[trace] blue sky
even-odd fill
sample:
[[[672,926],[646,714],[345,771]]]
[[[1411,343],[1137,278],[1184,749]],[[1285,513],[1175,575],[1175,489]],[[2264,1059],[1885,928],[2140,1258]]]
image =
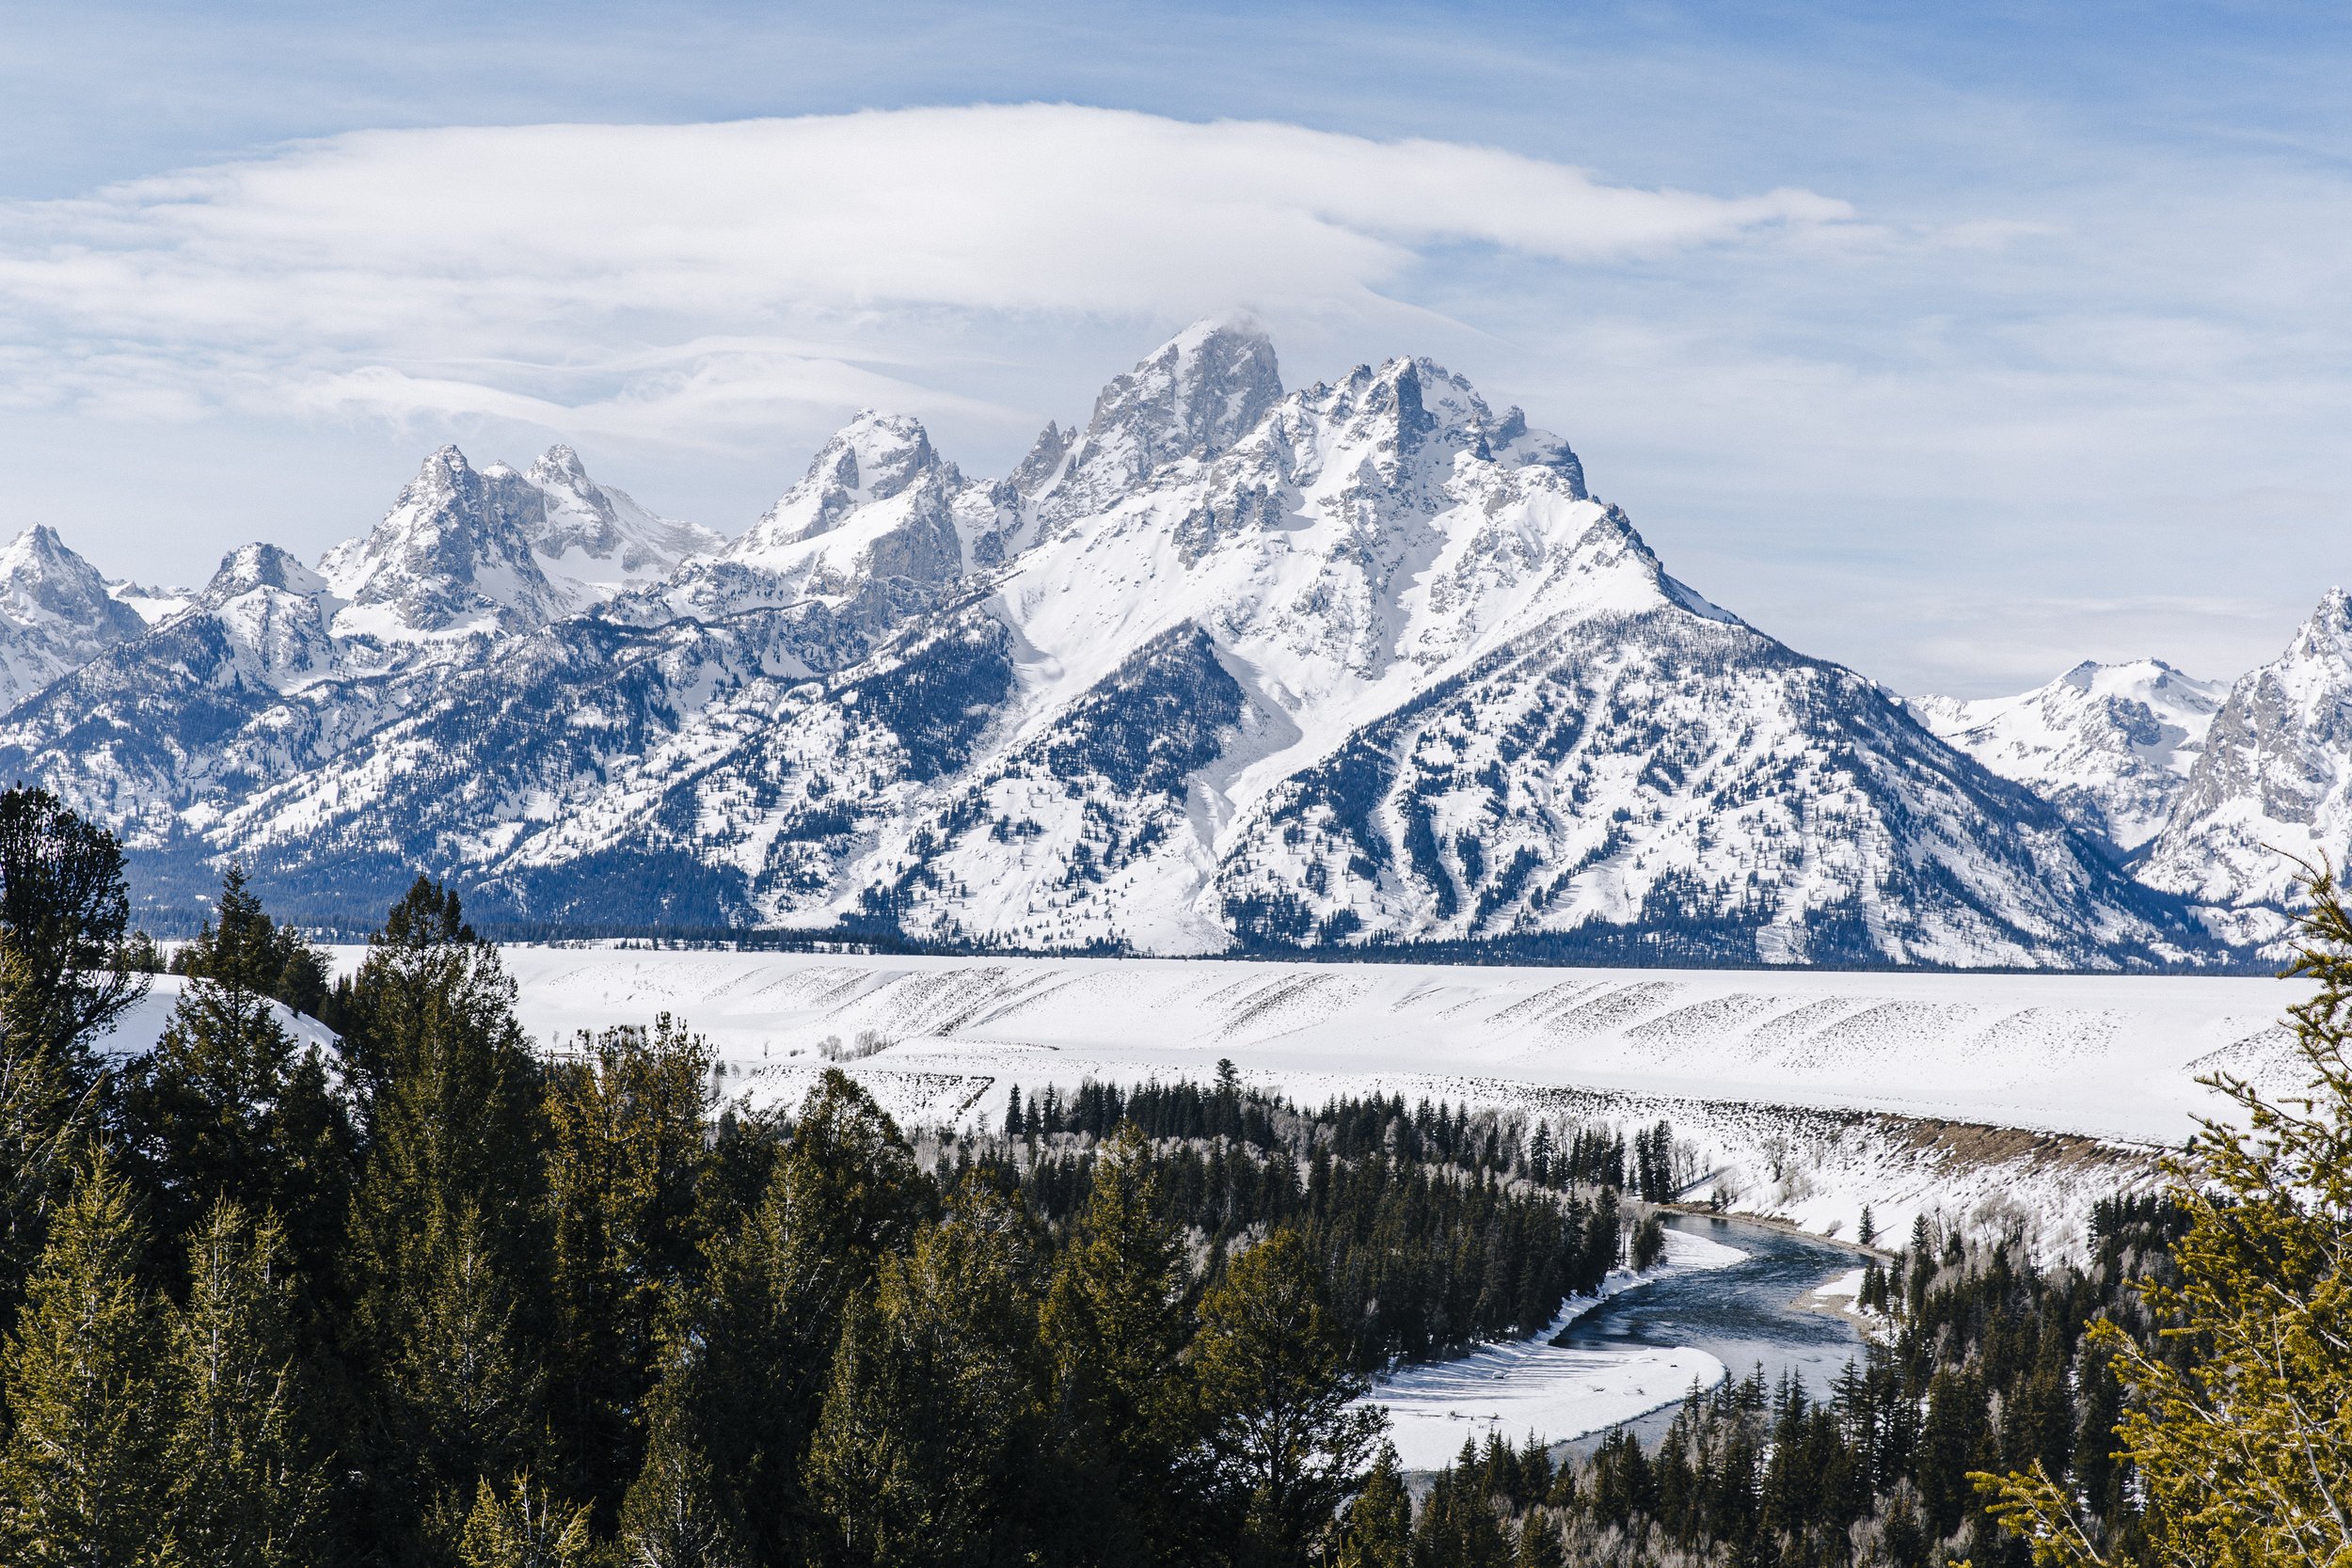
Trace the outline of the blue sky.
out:
[[[11,478],[0,529],[47,520],[111,573],[191,580],[242,540],[268,536],[309,554],[370,525],[431,446],[520,461],[559,437],[656,509],[739,531],[793,478],[822,434],[862,402],[916,411],[967,472],[1000,472],[1045,418],[1082,418],[1094,388],[1194,314],[1242,305],[1268,320],[1294,385],[1397,352],[1431,354],[1567,437],[1677,574],[1791,642],[1913,690],[2015,690],[2084,657],[2153,654],[2221,676],[2272,654],[2329,582],[2352,580],[2352,163],[2346,12],[2315,7],[393,7],[10,8],[0,31],[0,457]]]

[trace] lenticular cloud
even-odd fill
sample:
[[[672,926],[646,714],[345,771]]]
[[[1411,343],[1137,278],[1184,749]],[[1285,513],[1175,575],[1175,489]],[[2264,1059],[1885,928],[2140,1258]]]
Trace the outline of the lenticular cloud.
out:
[[[760,418],[780,400],[836,400],[846,379],[886,394],[891,376],[856,351],[863,323],[899,312],[1183,315],[1247,300],[1273,309],[1358,309],[1374,302],[1433,246],[1481,245],[1566,265],[1722,244],[1849,216],[1845,204],[1798,190],[1736,198],[1605,185],[1579,168],[1489,149],[1430,141],[1382,142],[1269,122],[1197,123],[1068,104],[933,109],[678,126],[554,125],[361,132],[0,214],[0,325],[38,349],[6,368],[16,402],[101,396],[382,405],[388,413],[525,399],[562,408],[608,404],[629,420]]]

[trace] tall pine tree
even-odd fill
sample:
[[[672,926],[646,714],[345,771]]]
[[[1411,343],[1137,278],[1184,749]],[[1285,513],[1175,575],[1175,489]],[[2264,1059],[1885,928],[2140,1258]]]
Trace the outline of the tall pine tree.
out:
[[[537,1404],[546,1291],[544,1125],[540,1069],[514,1016],[514,990],[494,951],[466,926],[455,893],[420,878],[373,938],[352,990],[342,1050],[345,1076],[358,1097],[365,1171],[353,1201],[348,1263],[355,1300],[351,1347],[378,1393],[367,1478],[374,1507],[372,1555],[390,1563],[419,1560],[429,1534],[450,1545],[473,1502],[481,1475],[507,1476],[530,1465],[544,1420]]]
[[[832,1541],[841,1560],[860,1567],[918,1560],[945,1568],[977,1568],[1029,1557],[1038,1521],[1025,1500],[1038,1464],[1046,1379],[1037,1334],[1037,1270],[1026,1218],[993,1194],[970,1189],[960,1195],[945,1221],[922,1233],[909,1258],[885,1257],[874,1294],[854,1304],[841,1337],[810,1454],[811,1489],[833,1518]]]
[[[163,1452],[165,1402],[156,1378],[160,1350],[155,1305],[138,1285],[140,1251],[128,1184],[103,1152],[92,1156],[61,1211],[28,1286],[17,1328],[0,1357],[0,1386],[11,1421],[0,1461],[0,1559],[28,1568],[127,1568],[158,1562],[167,1541]]]
[[[653,1381],[662,1310],[696,1267],[695,1188],[706,1165],[705,1104],[712,1057],[706,1044],[664,1015],[651,1030],[628,1026],[581,1037],[574,1055],[550,1067],[546,1081],[554,1306],[550,1412],[568,1483],[610,1523],[642,1458],[644,1436],[636,1423]]]
[[[1091,1190],[1058,1255],[1043,1310],[1042,1327],[1055,1379],[1055,1441],[1060,1462],[1056,1515],[1064,1548],[1089,1561],[1139,1563],[1187,1557],[1194,1549],[1180,1511],[1182,1457],[1195,1437],[1194,1409],[1181,1364],[1191,1328],[1186,1307],[1187,1271],[1180,1235],[1165,1214],[1165,1197],[1150,1171],[1149,1145],[1130,1123],[1097,1153]]]
[[[44,789],[0,789],[0,1324],[12,1321],[26,1274],[42,1248],[49,1219],[72,1185],[74,1150],[94,1129],[101,1073],[89,1044],[146,992],[147,977],[135,968],[126,932],[129,907],[120,850],[111,834],[71,811]]]
[[[313,1440],[296,1320],[299,1308],[282,1232],[271,1218],[251,1223],[237,1206],[222,1201],[206,1217],[189,1248],[187,1306],[171,1314],[166,1370],[174,1411],[164,1451],[172,1541],[182,1560],[215,1568],[295,1568],[319,1560],[330,1495],[324,1461]]]
[[[328,1252],[341,1238],[352,1173],[352,1136],[340,1100],[332,1094],[315,1047],[300,1055],[273,998],[289,972],[310,975],[318,983],[294,988],[313,1000],[325,992],[319,957],[296,934],[277,927],[232,866],[225,879],[218,906],[219,921],[176,957],[175,967],[190,977],[154,1050],[135,1061],[125,1074],[119,1113],[134,1176],[157,1232],[153,1243],[177,1258],[215,1202],[231,1200],[249,1212],[298,1216],[295,1256],[314,1277],[325,1274]]]
[[[1344,1341],[1325,1303],[1322,1272],[1298,1232],[1282,1228],[1234,1259],[1202,1300],[1192,1362],[1208,1427],[1206,1447],[1240,1549],[1237,1560],[1255,1568],[1302,1568],[1332,1516],[1360,1487],[1385,1421],[1377,1410],[1350,1407],[1367,1385],[1344,1370]]]

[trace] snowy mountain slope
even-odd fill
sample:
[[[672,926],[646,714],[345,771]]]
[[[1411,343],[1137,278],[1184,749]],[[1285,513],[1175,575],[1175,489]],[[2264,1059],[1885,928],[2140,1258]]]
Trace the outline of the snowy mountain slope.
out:
[[[1347,940],[1359,932],[1459,942],[1562,936],[1591,951],[1627,950],[1739,961],[2094,965],[2122,953],[2157,959],[2195,940],[2029,793],[1993,778],[1928,736],[1875,686],[1842,669],[1796,655],[1757,632],[1672,608],[1555,624],[1352,737],[1337,755],[1283,782],[1248,819],[1223,858],[1218,891],[1236,929],[1281,944]]]
[[[723,536],[700,525],[658,516],[623,492],[592,481],[573,448],[559,444],[551,447],[517,477],[505,465],[490,465],[482,473],[510,484],[518,478],[518,522],[543,574],[563,593],[571,610],[584,609],[628,590],[664,578],[690,558],[715,554],[727,545]]]
[[[109,595],[136,613],[144,626],[155,626],[188,608],[197,599],[196,592],[185,588],[149,585],[131,580],[110,580],[106,584]]]
[[[34,525],[0,548],[0,711],[12,706],[111,647],[143,634],[147,625],[136,610],[117,600],[99,573],[45,525]]]
[[[133,849],[169,855],[230,801],[324,763],[398,706],[400,679],[378,665],[350,669],[330,625],[340,605],[321,577],[273,546],[253,544],[231,553],[189,609],[144,635],[108,650],[0,720],[0,773],[40,780],[78,808],[112,824]],[[187,887],[201,887],[205,870],[184,867]]]
[[[2088,962],[2196,945],[2196,935],[2108,869],[2036,800],[1955,758],[1855,676],[1797,658],[1667,577],[1621,514],[1587,498],[1574,458],[1428,361],[1401,360],[1287,397],[1219,456],[1187,451],[1104,512],[1078,513],[1069,499],[1088,451],[1168,451],[1150,432],[1104,432],[1101,421],[1185,418],[1106,392],[1068,471],[1030,504],[1054,524],[999,577],[993,603],[1028,649],[1005,737],[1009,750],[1076,739],[1063,717],[1124,679],[1116,667],[1180,625],[1204,629],[1223,681],[1188,680],[1218,704],[1184,788],[1145,791],[1009,762],[900,832],[884,824],[873,862],[898,868],[883,893],[899,928],[938,939],[1064,944],[1143,940],[1163,950],[1214,950],[1229,942],[1440,941],[1686,931],[1691,952],[1756,961]],[[1651,689],[1573,674],[1638,646],[1649,654]],[[1684,704],[1674,735],[1626,708],[1671,692]],[[1459,755],[1396,766],[1425,736],[1451,729]],[[1576,777],[1560,772],[1597,714]],[[1696,782],[1679,776],[1709,750],[1723,752]],[[1778,769],[1761,802],[1736,798]]]
[[[228,563],[199,605],[0,723],[0,765],[24,768],[135,832],[149,884],[198,885],[208,864],[237,857],[285,908],[363,920],[415,869],[454,877],[486,917],[596,925],[845,927],[946,942],[1168,950],[1414,942],[1756,963],[2154,964],[2209,957],[2203,931],[2036,798],[1945,746],[1867,680],[1790,651],[1669,576],[1622,512],[1592,497],[1574,451],[1427,359],[1398,358],[1286,394],[1263,331],[1236,320],[1192,327],[1105,387],[1083,430],[1051,426],[1006,481],[968,480],[911,418],[859,414],[748,533],[715,552],[593,484],[561,448],[524,473],[437,451],[378,528],[308,572],[274,555]]]
[[[2352,858],[2352,599],[2341,588],[2330,590],[2280,657],[2240,678],[2220,706],[2168,822],[2150,847],[2140,876],[2152,885],[2185,896],[2201,906],[2213,927],[2237,942],[2273,943],[2287,930],[2297,872],[2291,858],[2343,868]]]
[[[2198,680],[2154,658],[2115,665],[2085,661],[2044,686],[2017,696],[1967,701],[1932,696],[1913,700],[1913,710],[1931,731],[2001,776],[2029,786],[2081,827],[2126,851],[2137,849],[2161,829],[2201,749],[2204,736],[2228,689],[2223,683]]]

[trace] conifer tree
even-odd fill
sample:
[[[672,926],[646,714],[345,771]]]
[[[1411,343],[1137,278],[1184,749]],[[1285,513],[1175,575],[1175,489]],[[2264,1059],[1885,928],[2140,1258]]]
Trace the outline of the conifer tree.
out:
[[[55,1225],[28,1285],[17,1327],[0,1356],[0,1386],[10,1419],[0,1466],[0,1560],[26,1567],[129,1568],[161,1561],[166,1544],[162,1457],[164,1401],[157,1381],[159,1347],[153,1301],[138,1287],[139,1247],[127,1184],[112,1161],[102,1150],[91,1155]]]
[[[1347,1506],[1334,1531],[1327,1555],[1333,1568],[1410,1568],[1413,1518],[1411,1498],[1406,1491],[1393,1446],[1384,1445],[1360,1492]]]
[[[516,1282],[501,1268],[478,1212],[469,1203],[453,1212],[437,1211],[428,1230],[421,1310],[389,1373],[403,1422],[395,1431],[416,1447],[412,1457],[421,1486],[413,1500],[435,1528],[446,1531],[463,1517],[475,1479],[524,1469],[538,1435],[540,1369],[516,1329]]]
[[[1565,1549],[1558,1522],[1543,1510],[1531,1509],[1522,1518],[1513,1568],[1565,1568]]]
[[[722,1486],[698,1434],[699,1427],[681,1394],[698,1383],[691,1374],[666,1372],[651,1402],[644,1460],[627,1494],[620,1513],[617,1554],[629,1568],[752,1568],[755,1561],[727,1488]],[[673,1353],[683,1358],[695,1353],[682,1344]]]
[[[1128,1123],[1097,1154],[1090,1192],[1059,1253],[1043,1309],[1042,1329],[1055,1380],[1056,1441],[1072,1500],[1061,1510],[1074,1547],[1096,1560],[1138,1562],[1186,1552],[1190,1547],[1170,1513],[1181,1456],[1195,1436],[1192,1403],[1180,1364],[1191,1333],[1184,1302],[1187,1281],[1181,1237],[1164,1214],[1164,1196],[1150,1171],[1148,1142]]]
[[[2329,870],[2309,869],[2309,902],[2288,974],[2316,981],[2316,994],[2288,1010],[2298,1047],[2312,1075],[2307,1095],[2273,1104],[2244,1081],[2223,1072],[2209,1080],[2244,1112],[2243,1127],[2209,1120],[2171,1172],[2169,1197],[2191,1221],[2172,1251],[2179,1280],[2142,1288],[2148,1308],[2174,1347],[2138,1343],[2109,1320],[2090,1331],[2130,1398],[2116,1430],[2116,1448],[2135,1467],[2145,1497],[2147,1547],[2157,1560],[2181,1563],[2340,1564],[2352,1559],[2352,927]],[[2100,1520],[2083,1518],[2042,1460],[2027,1469],[1975,1477],[2001,1522],[2028,1540],[2038,1563],[2065,1568],[2106,1561]]]
[[[481,1475],[511,1475],[536,1457],[546,1293],[544,1125],[539,1068],[514,1017],[514,988],[492,949],[465,925],[456,895],[421,878],[389,913],[354,983],[342,1047],[345,1080],[356,1092],[365,1166],[355,1196],[346,1258],[354,1298],[350,1342],[379,1394],[369,1407],[376,1421],[368,1470],[378,1553],[401,1560],[418,1551],[413,1531],[423,1526],[453,1545]]]
[[[808,1445],[849,1304],[871,1287],[882,1257],[904,1252],[935,1208],[935,1194],[897,1127],[852,1079],[829,1069],[803,1106],[764,1197],[733,1236],[716,1239],[706,1281],[671,1337],[692,1347],[666,1358],[660,1393],[693,1423],[690,1437],[728,1490],[730,1516],[744,1522],[756,1560],[780,1564],[808,1554],[828,1525],[807,1498],[803,1480]]]
[[[551,1067],[547,1081],[554,1338],[551,1350],[551,1416],[572,1485],[610,1521],[640,1463],[643,1439],[635,1421],[654,1377],[660,1313],[695,1264],[694,1193],[705,1164],[705,1097],[711,1058],[707,1045],[663,1015],[653,1029],[617,1028],[581,1038],[576,1057]]]
[[[1344,1370],[1344,1341],[1324,1304],[1322,1271],[1296,1231],[1281,1228],[1234,1259],[1202,1300],[1192,1356],[1199,1395],[1208,1421],[1207,1451],[1243,1545],[1241,1561],[1286,1568],[1301,1563],[1337,1509],[1359,1490],[1385,1421],[1378,1409],[1350,1407],[1368,1385]]]
[[[0,1032],[37,1040],[71,1069],[82,1088],[96,1070],[87,1054],[89,1043],[145,993],[146,977],[130,967],[127,935],[129,906],[120,848],[111,833],[70,810],[46,790],[16,786],[0,791],[0,947],[14,955],[21,965],[0,999]]]
[[[323,1064],[297,1054],[269,990],[288,961],[278,932],[232,867],[220,895],[220,921],[182,954],[189,979],[155,1048],[132,1065],[124,1079],[119,1117],[131,1151],[132,1170],[158,1230],[155,1244],[178,1254],[214,1204],[226,1198],[247,1210],[303,1215],[308,1226],[341,1225],[351,1143],[339,1102],[326,1090]],[[325,1235],[306,1235],[302,1260],[315,1269],[326,1260]]]
[[[319,1018],[326,1010],[329,990],[326,959],[299,932],[273,922],[248,886],[242,868],[231,863],[226,872],[214,920],[206,921],[196,938],[173,953],[172,973],[212,980],[273,998],[296,1011]]]
[[[874,1293],[853,1304],[840,1339],[810,1454],[811,1491],[833,1518],[833,1539],[840,1560],[858,1565],[922,1561],[942,1568],[967,1568],[1021,1559],[1031,1521],[1015,1497],[1035,1468],[1045,1376],[1038,1340],[1035,1264],[1023,1219],[993,1195],[972,1189],[960,1195],[944,1222],[922,1232],[908,1258],[884,1257]]]
[[[485,1479],[479,1481],[474,1502],[461,1532],[457,1556],[461,1568],[580,1568],[589,1561],[592,1544],[587,1506],[567,1506],[527,1472],[518,1473],[508,1487],[501,1489]]]
[[[310,1438],[295,1319],[297,1305],[281,1230],[272,1219],[250,1223],[236,1206],[223,1201],[209,1213],[190,1247],[187,1306],[170,1316],[167,1365],[174,1413],[164,1453],[173,1544],[182,1561],[215,1568],[299,1568],[317,1560],[330,1492],[323,1465]]]
[[[146,992],[147,977],[134,967],[127,940],[128,899],[119,847],[108,832],[67,809],[49,791],[18,787],[0,790],[0,1326],[13,1321],[25,1275],[41,1251],[50,1217],[73,1185],[74,1150],[96,1127],[96,1100],[101,1075],[89,1044]]]

